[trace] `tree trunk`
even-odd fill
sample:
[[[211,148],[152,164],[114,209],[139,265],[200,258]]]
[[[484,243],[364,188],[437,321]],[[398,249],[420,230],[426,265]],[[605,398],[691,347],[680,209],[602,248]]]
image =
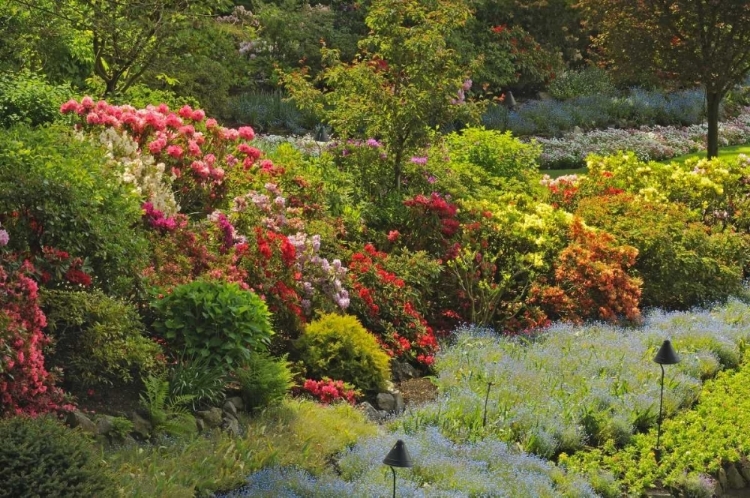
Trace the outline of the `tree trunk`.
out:
[[[721,94],[717,92],[711,92],[707,91],[706,94],[707,116],[708,129],[707,140],[707,158],[710,159],[718,156],[718,131],[719,109],[722,98]]]

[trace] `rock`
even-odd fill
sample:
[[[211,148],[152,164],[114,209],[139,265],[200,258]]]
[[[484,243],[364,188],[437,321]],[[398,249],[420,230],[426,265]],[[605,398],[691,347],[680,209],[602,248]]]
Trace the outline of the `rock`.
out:
[[[242,398],[238,396],[232,396],[234,397],[227,398],[226,402],[233,404],[238,412],[242,411],[245,409],[244,402]]]
[[[96,426],[98,434],[103,435],[108,435],[113,428],[113,423],[112,421],[114,417],[106,415],[103,415],[96,420]]]
[[[136,446],[138,443],[132,436],[128,435],[123,438],[121,445],[123,447],[129,447]]]
[[[750,460],[743,458],[740,463],[739,465],[740,469],[739,468],[740,472],[746,481],[750,482]]]
[[[195,417],[196,427],[198,432],[200,433],[204,432],[206,428],[205,423],[203,419],[199,417]]]
[[[723,468],[719,468],[718,475],[717,477],[723,491],[728,489],[728,483],[726,471]]]
[[[390,393],[379,393],[376,397],[376,404],[378,409],[383,410],[387,412],[391,412],[395,411],[396,403],[394,396]]]
[[[365,401],[359,404],[358,408],[363,411],[366,417],[370,420],[376,422],[380,422],[384,420],[387,416],[387,412],[378,410],[369,403]]]
[[[726,476],[727,482],[729,489],[742,489],[746,486],[746,482],[738,470],[735,465],[730,465],[726,470]]]
[[[153,428],[151,423],[137,413],[136,412],[132,412],[129,417],[129,418],[133,424],[133,434],[141,439],[146,440],[150,437]]]
[[[391,365],[392,377],[394,381],[399,382],[417,377],[419,376],[419,372],[410,364],[406,362],[401,362],[396,360],[392,360]]]
[[[93,434],[97,434],[97,426],[84,414],[80,410],[75,410],[68,413],[66,420],[67,425],[68,425],[72,428],[80,427],[84,431]]]
[[[241,435],[241,433],[238,420],[233,417],[226,417],[222,425],[222,428],[225,432],[234,437],[237,437]]]
[[[213,407],[208,410],[201,411],[197,411],[195,415],[203,420],[208,428],[215,428],[220,426],[222,422],[222,416],[223,410],[217,407]]]
[[[223,412],[228,415],[229,415],[234,418],[237,418],[237,408],[233,403],[228,400],[224,403],[223,408]]]

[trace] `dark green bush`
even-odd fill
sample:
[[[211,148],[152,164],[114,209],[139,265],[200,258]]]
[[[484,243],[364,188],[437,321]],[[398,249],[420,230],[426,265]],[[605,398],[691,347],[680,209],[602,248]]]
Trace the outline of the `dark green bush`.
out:
[[[286,358],[276,359],[267,354],[256,352],[239,368],[234,372],[240,385],[243,400],[248,410],[254,410],[261,409],[281,401],[286,393],[293,385],[293,376]]]
[[[307,377],[319,379],[327,377],[348,382],[363,391],[376,391],[385,387],[390,377],[389,358],[372,334],[366,330],[354,316],[329,314],[309,323],[296,343],[301,358],[307,370]]]
[[[33,419],[22,417],[0,420],[0,498],[41,497],[99,498],[117,496],[115,485],[112,479],[100,462],[91,443],[78,432],[66,428],[52,418],[44,417]]]
[[[35,126],[52,122],[61,117],[59,110],[61,104],[70,98],[72,94],[70,88],[63,85],[52,85],[36,74],[27,71],[23,71],[15,74],[7,73],[0,74],[0,126],[7,127],[19,123],[24,123]]]
[[[121,182],[119,172],[108,170],[106,152],[101,147],[75,136],[73,131],[64,126],[54,125],[34,130],[25,126],[17,126],[9,130],[0,130],[0,218],[5,229],[12,234],[7,249],[29,253],[44,259],[43,248],[50,247],[67,252],[73,258],[85,260],[85,267],[94,278],[94,284],[108,294],[129,295],[137,284],[140,271],[145,265],[146,245],[142,232],[133,228],[140,225],[141,218],[140,199]],[[61,283],[60,275],[52,275],[51,284]]]
[[[55,342],[54,354],[48,356],[52,364],[63,368],[67,375],[67,380],[74,380],[83,384],[123,382],[132,382],[132,372],[146,373],[153,370],[160,363],[157,359],[161,352],[160,346],[144,336],[144,328],[136,309],[129,303],[109,297],[99,291],[83,292],[56,290],[45,290],[43,294],[43,309],[47,317],[48,329]]]
[[[209,366],[220,365],[231,368],[250,358],[252,351],[264,349],[268,344],[273,333],[270,322],[270,315],[266,303],[253,292],[241,289],[238,284],[216,281],[198,280],[178,287],[162,298],[154,300],[152,305],[156,313],[156,319],[153,326],[169,343],[173,353],[206,360]]]

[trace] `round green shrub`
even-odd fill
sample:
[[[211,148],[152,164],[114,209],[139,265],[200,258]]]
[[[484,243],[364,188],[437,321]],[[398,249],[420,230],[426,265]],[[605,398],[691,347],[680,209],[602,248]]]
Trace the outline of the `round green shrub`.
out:
[[[234,372],[241,387],[242,398],[248,410],[257,410],[280,402],[288,391],[293,385],[293,376],[286,358],[276,359],[265,353],[253,353],[247,361]]]
[[[153,371],[159,365],[158,356],[162,353],[161,346],[144,336],[145,330],[136,308],[130,303],[110,297],[99,291],[85,292],[58,290],[44,290],[42,294],[42,306],[47,318],[48,330],[55,341],[54,354],[47,356],[52,365],[63,367],[67,381],[74,380],[84,385],[101,383],[132,382],[134,371],[143,374]]]
[[[270,313],[265,302],[253,292],[241,289],[238,284],[217,281],[197,280],[190,283],[178,286],[169,294],[152,302],[156,315],[154,329],[168,340],[173,353],[207,361],[208,365],[224,365],[230,368],[250,359],[252,351],[266,348],[273,333],[270,322]]]
[[[51,85],[43,77],[28,71],[22,71],[17,73],[0,73],[0,126],[8,127],[18,123],[25,123],[35,126],[53,122],[61,117],[59,110],[61,104],[71,97],[73,91],[66,85]]]
[[[384,388],[390,377],[389,358],[372,334],[366,330],[354,316],[345,315],[327,314],[308,324],[296,344],[301,358],[307,370],[308,377],[319,379],[325,377],[342,380],[353,385],[358,389],[371,392]]]
[[[44,417],[33,419],[22,417],[0,420],[0,498],[37,497],[56,497],[95,498],[116,496],[114,482],[95,454],[93,445],[79,433],[63,426],[52,418]]]

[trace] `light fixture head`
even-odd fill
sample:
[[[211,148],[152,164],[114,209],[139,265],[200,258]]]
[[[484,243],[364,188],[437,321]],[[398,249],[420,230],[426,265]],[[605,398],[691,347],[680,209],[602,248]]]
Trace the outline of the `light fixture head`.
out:
[[[654,358],[654,362],[663,365],[668,365],[680,363],[680,359],[674,350],[671,344],[671,340],[665,340]]]
[[[399,439],[383,460],[383,463],[392,467],[411,468],[412,464],[411,458],[403,441]]]

